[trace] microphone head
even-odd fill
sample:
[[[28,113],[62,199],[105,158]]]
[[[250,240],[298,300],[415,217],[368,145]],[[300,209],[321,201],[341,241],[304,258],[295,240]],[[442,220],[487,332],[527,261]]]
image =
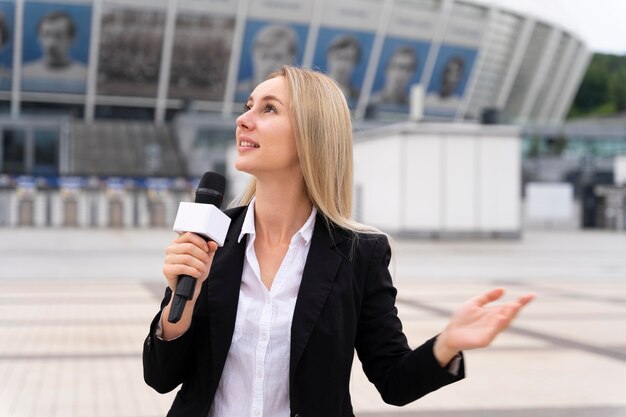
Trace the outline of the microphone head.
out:
[[[223,197],[225,190],[225,177],[219,174],[212,172],[207,172],[203,174],[198,186],[195,197],[195,203],[211,204],[219,208],[220,208],[223,201]]]

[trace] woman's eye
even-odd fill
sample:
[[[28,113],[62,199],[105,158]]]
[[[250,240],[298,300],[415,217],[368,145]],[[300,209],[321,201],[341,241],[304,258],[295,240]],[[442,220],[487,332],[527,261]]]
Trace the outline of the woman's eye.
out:
[[[268,112],[276,112],[276,110],[274,106],[270,104],[268,104],[265,106],[265,110]]]
[[[245,104],[243,107],[243,113],[244,113],[248,112],[251,108],[248,104]]]

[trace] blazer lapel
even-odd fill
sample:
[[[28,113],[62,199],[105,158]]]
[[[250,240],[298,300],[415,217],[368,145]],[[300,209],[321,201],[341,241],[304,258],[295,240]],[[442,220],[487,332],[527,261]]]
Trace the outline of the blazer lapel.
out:
[[[237,241],[240,233],[247,208],[238,212],[234,212],[232,221],[223,247],[218,249],[215,256],[209,277],[207,279],[207,296],[212,348],[213,369],[219,381],[225,362],[232,338],[236,316],[243,266],[245,259],[246,238],[239,243]]]
[[[291,332],[290,379],[292,379],[298,364],[312,331],[316,324],[337,275],[342,258],[333,248],[338,243],[340,238],[337,234],[331,235],[322,216],[318,215],[316,221],[310,248],[305,265],[293,317]]]

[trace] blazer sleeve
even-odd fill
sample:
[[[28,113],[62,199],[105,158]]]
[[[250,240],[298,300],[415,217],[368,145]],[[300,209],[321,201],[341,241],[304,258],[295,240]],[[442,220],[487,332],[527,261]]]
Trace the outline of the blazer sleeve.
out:
[[[355,346],[367,377],[376,387],[385,402],[394,405],[404,405],[444,386],[464,378],[464,363],[462,356],[458,372],[452,373],[440,366],[433,353],[433,347],[436,336],[414,350],[410,349],[395,307],[396,292],[388,268],[391,256],[391,251],[386,236],[381,235],[376,240],[373,248],[365,259],[369,259],[363,291],[363,297],[357,329]]]
[[[193,337],[194,328],[193,321],[189,330],[176,339],[169,341],[162,340],[156,336],[156,330],[161,319],[162,311],[165,306],[169,303],[172,293],[168,286],[161,304],[161,311],[156,315],[151,324],[149,333],[144,342],[143,349],[143,363],[144,379],[146,383],[160,393],[170,392],[183,382],[186,378],[190,364],[189,362],[192,356],[190,353]]]

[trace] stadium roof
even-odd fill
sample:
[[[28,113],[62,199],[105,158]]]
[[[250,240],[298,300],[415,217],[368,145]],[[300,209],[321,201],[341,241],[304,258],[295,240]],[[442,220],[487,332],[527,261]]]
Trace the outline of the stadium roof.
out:
[[[521,14],[535,17],[541,21],[545,21],[580,36],[579,24],[570,12],[567,6],[568,0],[472,0],[475,2],[501,8],[505,10],[517,11]]]

